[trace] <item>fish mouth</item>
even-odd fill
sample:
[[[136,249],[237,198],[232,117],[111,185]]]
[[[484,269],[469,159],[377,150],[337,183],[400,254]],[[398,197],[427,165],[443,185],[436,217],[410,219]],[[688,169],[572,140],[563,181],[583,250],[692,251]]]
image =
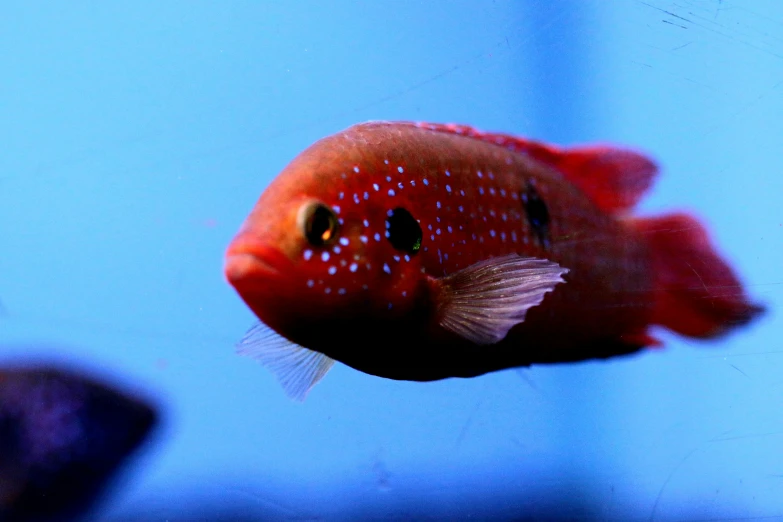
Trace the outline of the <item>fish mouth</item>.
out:
[[[233,285],[238,282],[260,277],[264,278],[280,276],[284,273],[285,269],[291,265],[290,261],[280,250],[266,245],[251,237],[239,236],[230,245],[225,257],[224,272],[227,280]]]

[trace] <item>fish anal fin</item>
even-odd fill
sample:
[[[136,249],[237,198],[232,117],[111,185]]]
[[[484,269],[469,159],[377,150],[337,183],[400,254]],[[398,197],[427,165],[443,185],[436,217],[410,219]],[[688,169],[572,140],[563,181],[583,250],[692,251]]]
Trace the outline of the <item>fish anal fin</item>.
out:
[[[608,213],[619,213],[632,208],[650,187],[658,170],[656,163],[644,154],[628,149],[602,144],[564,148],[506,134],[485,132],[466,125],[450,124],[434,124],[421,122],[412,124],[418,127],[439,132],[462,135],[497,145],[529,156],[556,169],[569,181],[575,185],[601,210]]]
[[[334,364],[334,360],[323,354],[300,346],[286,339],[259,322],[249,329],[237,345],[237,353],[257,360],[274,374],[280,383],[288,397],[299,402],[303,402],[314,385],[320,381]]]
[[[523,322],[529,309],[541,303],[546,293],[552,291],[557,284],[565,282],[562,277],[569,270],[549,260],[521,256],[516,253],[481,261],[443,278],[431,280],[435,288],[435,298],[438,308],[437,319],[440,326],[478,345],[494,344],[502,340],[513,326]]]
[[[629,345],[647,348],[658,348],[663,346],[663,343],[658,339],[652,336],[647,331],[640,331],[626,334],[620,336],[621,341]]]

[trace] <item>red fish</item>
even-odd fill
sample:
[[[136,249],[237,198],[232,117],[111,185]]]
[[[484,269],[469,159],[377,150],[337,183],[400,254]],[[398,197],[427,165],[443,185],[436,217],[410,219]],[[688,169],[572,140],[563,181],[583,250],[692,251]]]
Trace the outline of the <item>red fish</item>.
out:
[[[701,224],[684,213],[642,219],[628,213],[651,184],[658,168],[640,153],[608,146],[560,148],[508,135],[481,132],[466,126],[370,121],[321,140],[296,157],[266,189],[226,252],[225,276],[264,325],[252,329],[240,344],[240,351],[256,357],[276,373],[288,395],[301,400],[336,360],[359,370],[386,378],[425,381],[457,376],[470,377],[510,367],[601,358],[631,353],[660,343],[647,332],[651,325],[660,325],[688,337],[711,338],[752,320],[763,308],[750,302],[733,270],[716,254]]]

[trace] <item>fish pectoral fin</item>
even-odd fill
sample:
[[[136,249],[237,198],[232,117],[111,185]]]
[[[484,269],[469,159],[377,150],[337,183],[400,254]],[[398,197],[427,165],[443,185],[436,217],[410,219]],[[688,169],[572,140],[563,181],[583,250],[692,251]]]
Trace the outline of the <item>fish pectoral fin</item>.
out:
[[[288,397],[299,402],[304,401],[311,388],[322,379],[336,361],[321,353],[299,346],[278,334],[260,322],[252,326],[236,346],[237,352],[241,355],[248,356],[259,361],[276,376]]]
[[[546,293],[552,291],[557,284],[566,281],[561,277],[570,270],[548,260],[511,254],[481,261],[443,278],[433,280],[438,311],[437,319],[440,326],[468,340],[480,345],[494,344],[502,340],[513,326],[523,322],[529,309],[541,303]]]

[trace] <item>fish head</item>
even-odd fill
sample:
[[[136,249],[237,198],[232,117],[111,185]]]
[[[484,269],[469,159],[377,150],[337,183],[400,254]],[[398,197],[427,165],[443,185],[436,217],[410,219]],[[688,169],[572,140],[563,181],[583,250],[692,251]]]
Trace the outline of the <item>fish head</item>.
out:
[[[368,147],[354,136],[341,133],[317,142],[290,163],[266,189],[228,248],[225,263],[226,278],[260,320],[285,337],[305,347],[327,351],[319,344],[348,343],[347,332],[355,332],[357,343],[366,343],[366,335],[355,325],[371,325],[377,329],[393,331],[398,319],[412,314],[426,296],[422,266],[418,254],[422,240],[422,231],[410,208],[415,202],[405,201],[404,192],[390,198],[390,190],[399,180],[386,181],[392,170],[383,147]]]

